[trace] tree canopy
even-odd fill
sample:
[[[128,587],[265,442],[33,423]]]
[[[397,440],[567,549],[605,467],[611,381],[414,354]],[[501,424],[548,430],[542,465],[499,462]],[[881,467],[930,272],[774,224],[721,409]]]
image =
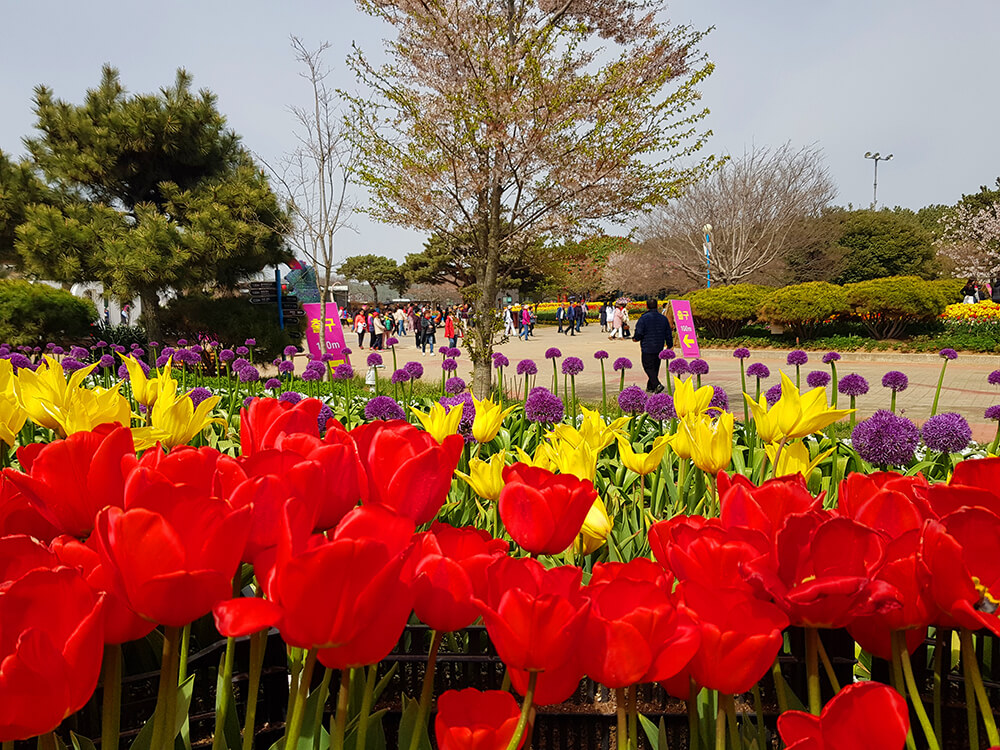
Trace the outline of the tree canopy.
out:
[[[842,284],[892,276],[918,275],[929,279],[938,272],[934,260],[933,236],[910,209],[891,209],[846,211],[842,213],[837,244],[844,252],[843,269],[836,281]]]
[[[378,286],[388,286],[394,289],[401,290],[406,286],[405,278],[397,262],[387,257],[371,254],[352,256],[343,261],[338,268],[339,273],[347,279],[369,284],[372,288],[374,302],[378,302]]]

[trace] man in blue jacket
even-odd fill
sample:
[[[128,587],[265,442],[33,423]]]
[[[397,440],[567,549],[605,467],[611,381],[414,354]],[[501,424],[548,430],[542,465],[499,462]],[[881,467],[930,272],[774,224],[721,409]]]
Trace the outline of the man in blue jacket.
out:
[[[642,366],[648,378],[646,391],[652,393],[658,393],[663,391],[664,387],[659,380],[660,361],[659,354],[665,347],[672,348],[673,344],[670,324],[667,318],[658,311],[656,299],[649,299],[647,303],[647,310],[637,321],[632,339],[639,342]]]

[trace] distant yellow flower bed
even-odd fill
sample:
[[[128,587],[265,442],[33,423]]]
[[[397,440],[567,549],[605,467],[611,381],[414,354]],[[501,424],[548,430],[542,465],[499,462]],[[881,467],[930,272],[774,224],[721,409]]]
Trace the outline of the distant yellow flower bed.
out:
[[[941,319],[946,321],[979,322],[989,323],[1000,322],[1000,304],[988,301],[972,304],[959,303],[948,305],[942,314]]]

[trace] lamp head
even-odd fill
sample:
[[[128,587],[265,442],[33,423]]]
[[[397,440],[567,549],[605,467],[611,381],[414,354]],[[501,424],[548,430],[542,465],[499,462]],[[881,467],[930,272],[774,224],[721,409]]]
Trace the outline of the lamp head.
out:
[[[713,228],[711,224],[705,224],[703,227],[703,231],[707,233],[711,232]]]
[[[864,158],[872,158],[872,152],[869,151],[865,153]]]
[[[887,161],[892,159],[893,158],[893,154],[891,154],[886,157],[883,159]]]

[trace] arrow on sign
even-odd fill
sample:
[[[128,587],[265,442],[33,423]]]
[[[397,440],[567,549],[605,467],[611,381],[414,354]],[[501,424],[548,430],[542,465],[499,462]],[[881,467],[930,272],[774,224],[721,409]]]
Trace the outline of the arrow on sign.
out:
[[[683,344],[688,347],[694,346],[694,341],[690,335],[691,334],[685,334],[683,338]]]

